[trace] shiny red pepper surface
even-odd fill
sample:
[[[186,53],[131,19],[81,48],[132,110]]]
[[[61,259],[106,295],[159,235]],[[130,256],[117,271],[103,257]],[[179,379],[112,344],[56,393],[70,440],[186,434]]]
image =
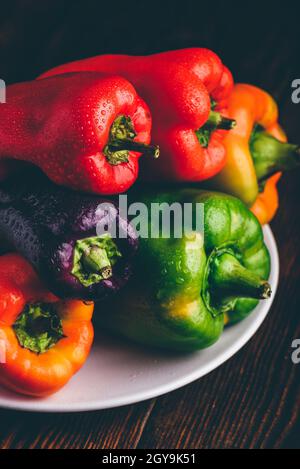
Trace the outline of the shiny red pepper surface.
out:
[[[158,153],[157,147],[150,147],[151,117],[148,107],[138,95],[132,85],[124,78],[96,73],[73,73],[38,81],[34,81],[12,85],[7,88],[7,103],[0,106],[0,176],[5,177],[5,167],[17,166],[13,160],[21,160],[38,166],[54,182],[77,190],[101,194],[114,194],[126,191],[135,181],[138,175],[138,161],[141,153]]]
[[[40,78],[68,72],[81,71],[96,71],[121,74],[132,83],[149,106],[153,117],[153,140],[160,146],[161,156],[157,162],[149,160],[143,166],[143,174],[148,179],[156,180],[187,181],[199,181],[207,179],[215,175],[224,167],[226,160],[226,155],[223,143],[223,139],[226,133],[222,128],[228,130],[232,127],[230,121],[218,122],[221,113],[226,116],[226,110],[227,100],[232,90],[233,82],[232,76],[216,54],[206,49],[193,48],[167,52],[145,57],[136,57],[120,55],[105,55],[74,62],[57,67],[43,74]]]

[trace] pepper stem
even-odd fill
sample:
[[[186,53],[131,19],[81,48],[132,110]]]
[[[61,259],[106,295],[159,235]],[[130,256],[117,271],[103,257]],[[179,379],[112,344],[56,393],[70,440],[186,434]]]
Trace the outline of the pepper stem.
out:
[[[47,352],[51,348],[56,345],[57,342],[64,337],[63,331],[62,322],[55,309],[55,304],[39,303],[26,305],[24,309],[13,326],[13,328],[19,343],[22,347],[35,353],[40,354]]]
[[[257,176],[259,182],[263,182],[276,173],[287,171],[294,169],[300,165],[300,146],[282,142],[278,140],[265,131],[256,131],[253,135],[250,144],[250,148]]]
[[[156,159],[160,156],[160,151],[159,146],[155,145],[149,145],[139,142],[132,140],[129,138],[124,138],[120,139],[115,139],[110,142],[108,146],[110,151],[114,152],[126,150],[131,151],[139,152],[143,154],[148,154]]]
[[[112,267],[106,251],[105,249],[97,246],[93,246],[87,250],[82,254],[81,262],[83,266],[87,273],[91,273],[100,274],[103,279],[109,279],[112,275]]]
[[[101,237],[94,237],[77,240],[74,249],[73,267],[71,272],[84,287],[89,287],[102,281],[103,280],[107,280],[113,276],[113,267],[122,256],[113,239],[108,234]]]
[[[204,148],[208,148],[212,133],[217,130],[232,130],[236,125],[236,121],[223,116],[219,113],[211,109],[209,117],[207,121],[204,126],[199,129],[195,132],[200,144]]]
[[[236,125],[236,121],[232,119],[223,116],[218,112],[212,110],[210,113],[209,117],[205,125],[214,129],[232,130]]]
[[[103,151],[109,163],[114,166],[123,163],[128,163],[129,151],[133,151],[149,155],[155,158],[158,158],[160,153],[159,147],[154,145],[148,145],[134,140],[137,135],[134,128],[132,120],[129,116],[121,115],[116,118],[111,127],[110,132],[109,140]]]
[[[211,266],[210,275],[211,295],[222,298],[225,294],[226,298],[232,297],[247,298],[251,298],[259,300],[265,300],[270,298],[272,293],[270,284],[262,279],[257,275],[241,265],[237,258],[232,254],[225,252],[214,258]]]

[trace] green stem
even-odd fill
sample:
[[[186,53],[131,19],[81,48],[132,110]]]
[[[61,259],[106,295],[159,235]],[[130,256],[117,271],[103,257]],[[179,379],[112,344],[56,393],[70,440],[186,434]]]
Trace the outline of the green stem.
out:
[[[218,129],[228,130],[232,130],[236,125],[236,121],[232,119],[223,116],[219,113],[215,111],[211,111],[209,117],[209,118],[205,125],[209,128]]]
[[[108,147],[111,152],[117,152],[126,150],[129,151],[133,151],[149,155],[156,159],[160,156],[160,151],[159,146],[153,145],[149,145],[139,142],[133,140],[129,138],[123,138],[121,139],[114,139],[109,142]]]
[[[112,267],[106,251],[105,249],[97,246],[93,246],[85,251],[83,254],[81,260],[83,266],[85,270],[88,274],[92,273],[99,274],[104,278],[102,279],[109,279],[112,275]]]
[[[107,279],[111,278],[113,274],[113,267],[117,262],[121,255],[113,239],[108,235],[100,237],[94,237],[78,240],[74,248],[74,254],[72,274],[78,279],[83,286],[88,287]]]
[[[109,163],[114,166],[124,163],[128,163],[129,159],[129,151],[133,151],[152,156],[153,158],[158,158],[160,153],[159,147],[154,145],[149,145],[139,142],[133,140],[137,135],[134,128],[132,120],[129,116],[121,115],[116,118],[111,127],[110,132],[109,140],[103,151]]]
[[[265,131],[256,131],[253,135],[250,144],[250,148],[257,176],[259,182],[263,182],[276,173],[292,170],[300,166],[300,146],[282,142],[278,140]]]
[[[217,130],[232,130],[236,125],[236,121],[223,116],[219,113],[213,110],[211,110],[209,117],[207,121],[204,126],[199,129],[195,132],[200,144],[204,148],[208,148],[212,133]]]
[[[239,298],[251,298],[259,300],[264,300],[270,298],[272,293],[270,284],[262,279],[254,273],[250,271],[243,266],[241,264],[233,254],[226,252],[215,256],[211,264],[209,278],[210,290],[213,297],[222,298],[238,297]]]
[[[21,347],[25,348],[35,353],[40,354],[47,352],[51,348],[61,339],[64,337],[61,319],[60,319],[55,310],[55,304],[38,303],[36,304],[28,304],[13,326],[16,336]]]

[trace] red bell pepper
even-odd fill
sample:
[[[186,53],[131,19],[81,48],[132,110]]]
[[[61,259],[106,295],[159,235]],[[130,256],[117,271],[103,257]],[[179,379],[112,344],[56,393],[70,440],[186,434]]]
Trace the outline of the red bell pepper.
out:
[[[0,106],[0,161],[1,159],[0,175],[5,176],[6,160],[13,159],[25,161],[39,166],[48,177],[57,184],[84,191],[102,194],[114,194],[126,191],[135,181],[138,175],[138,160],[141,153],[151,153],[158,156],[158,148],[150,145],[151,117],[148,107],[137,94],[133,86],[126,79],[116,76],[109,76],[97,73],[74,73],[39,81],[35,81],[13,85],[7,88],[7,103]]]
[[[120,74],[130,81],[149,105],[153,116],[153,139],[159,144],[162,156],[154,165],[149,160],[143,169],[147,178],[183,181],[199,181],[207,179],[215,175],[224,167],[226,160],[226,154],[223,144],[223,139],[226,133],[223,129],[228,130],[234,126],[234,122],[221,116],[221,113],[226,115],[227,100],[233,88],[233,81],[231,73],[222,63],[218,56],[210,50],[195,48],[162,53],[146,57],[135,57],[119,55],[105,55],[74,62],[57,67],[43,74],[41,78],[68,72],[81,71],[96,71]]]

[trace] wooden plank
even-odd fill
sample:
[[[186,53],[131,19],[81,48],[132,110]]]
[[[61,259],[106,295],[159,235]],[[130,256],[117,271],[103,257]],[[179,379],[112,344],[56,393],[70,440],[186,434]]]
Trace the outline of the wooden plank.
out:
[[[0,411],[0,448],[4,449],[11,448],[17,449],[24,448],[39,448],[43,449],[66,448],[74,448],[79,449],[84,448],[95,449],[99,448],[108,449],[126,448],[131,449],[136,448],[147,421],[155,403],[155,399],[144,403],[113,410],[75,414],[35,414],[4,411]]]

